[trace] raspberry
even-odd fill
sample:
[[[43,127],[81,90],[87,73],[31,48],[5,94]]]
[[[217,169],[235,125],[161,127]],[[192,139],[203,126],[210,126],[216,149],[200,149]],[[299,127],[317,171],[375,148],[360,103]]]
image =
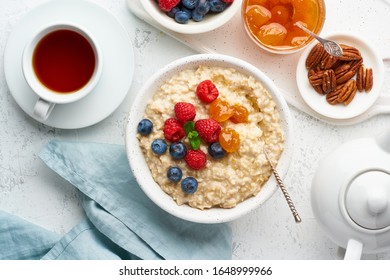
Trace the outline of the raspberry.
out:
[[[229,3],[231,3],[235,1],[233,0],[222,0],[222,2]]]
[[[206,155],[203,151],[199,150],[189,150],[186,155],[184,159],[187,164],[191,169],[195,170],[199,170],[205,167],[206,165]]]
[[[206,103],[210,103],[215,100],[218,96],[219,95],[219,91],[211,80],[204,80],[197,86],[196,93],[198,97],[201,101]]]
[[[179,4],[180,2],[180,0],[159,0],[159,6],[161,10],[168,12],[173,8]]]
[[[203,140],[209,143],[215,142],[218,141],[219,134],[221,130],[221,128],[220,124],[216,121],[212,119],[203,119],[195,122],[195,129]]]
[[[185,136],[185,132],[184,129],[181,124],[177,119],[173,118],[170,118],[165,121],[163,130],[165,138],[170,141],[174,142],[178,141],[184,137]]]
[[[192,104],[190,103],[180,102],[175,105],[174,109],[176,117],[180,122],[184,124],[184,123],[188,121],[192,121],[195,117],[196,115],[195,106]]]

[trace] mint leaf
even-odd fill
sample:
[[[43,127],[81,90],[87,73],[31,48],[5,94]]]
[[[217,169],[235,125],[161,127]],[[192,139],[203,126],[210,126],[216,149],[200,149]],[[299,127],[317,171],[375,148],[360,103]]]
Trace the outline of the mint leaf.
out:
[[[192,132],[188,133],[188,138],[191,139],[189,140],[194,139],[198,137],[199,139],[198,135],[199,136],[198,132],[194,130],[195,131],[190,131]]]
[[[192,149],[197,150],[199,149],[201,142],[199,135],[197,131],[193,130],[188,134],[188,138]]]
[[[187,135],[191,134],[189,133],[195,130],[195,123],[193,121],[189,121],[184,124],[184,128],[186,135]]]
[[[199,137],[195,137],[197,138],[190,139],[190,144],[193,150],[198,150],[200,146],[201,142],[200,138]]]

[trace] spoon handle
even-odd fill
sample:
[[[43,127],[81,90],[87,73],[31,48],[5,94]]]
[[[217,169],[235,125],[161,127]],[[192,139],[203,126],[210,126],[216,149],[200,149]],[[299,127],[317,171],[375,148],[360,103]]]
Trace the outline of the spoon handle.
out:
[[[279,175],[277,171],[274,167],[266,151],[264,149],[264,153],[269,163],[273,173],[280,188],[286,200],[292,214],[294,218],[296,223],[300,223],[301,221],[301,219],[298,213],[290,196],[287,190],[284,185],[282,180]]]
[[[302,29],[320,42],[323,43],[327,42],[324,40],[316,34],[314,33],[299,22],[296,22],[295,25]]]

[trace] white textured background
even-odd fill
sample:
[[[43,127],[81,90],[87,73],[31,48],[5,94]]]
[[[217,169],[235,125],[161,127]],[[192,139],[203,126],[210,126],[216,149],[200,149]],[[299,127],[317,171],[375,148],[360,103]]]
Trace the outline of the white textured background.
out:
[[[120,144],[124,144],[124,128],[128,110],[134,96],[142,85],[155,70],[176,59],[188,55],[195,53],[175,40],[141,21],[130,13],[124,0],[93,0],[115,14],[128,31],[134,47],[136,60],[134,81],[127,97],[120,107],[106,119],[92,127],[76,130],[60,130],[40,124],[29,117],[16,104],[6,85],[3,68],[3,54],[7,39],[18,19],[44,0],[0,0],[0,173],[0,209],[17,215],[51,230],[63,234],[76,224],[84,214],[80,207],[75,189],[48,169],[36,156],[42,148],[50,139],[89,141]],[[354,126],[340,127],[326,124],[303,113],[291,108],[295,129],[295,153],[285,183],[303,220],[301,224],[295,224],[281,192],[277,192],[267,203],[252,213],[232,223],[234,234],[234,259],[339,259],[337,246],[325,236],[314,219],[310,204],[310,192],[311,180],[320,159],[340,144],[354,138],[377,135],[390,127],[390,115],[381,115]],[[386,80],[383,92],[390,93],[390,64],[386,62]],[[376,255],[364,255],[363,259],[390,259],[390,251]]]

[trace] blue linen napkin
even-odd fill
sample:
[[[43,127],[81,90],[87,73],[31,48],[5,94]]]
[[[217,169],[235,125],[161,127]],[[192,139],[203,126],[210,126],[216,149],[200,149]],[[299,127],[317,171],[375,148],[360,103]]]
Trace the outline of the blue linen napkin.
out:
[[[120,145],[93,143],[67,142],[53,140],[46,145],[40,154],[40,158],[53,170],[76,187],[80,192],[81,203],[87,218],[74,227],[69,233],[62,237],[5,213],[0,211],[0,259],[165,259],[231,259],[232,250],[231,231],[229,224],[201,224],[184,221],[169,214],[159,208],[145,195],[136,182],[129,168],[124,146]]]
[[[61,236],[44,229],[36,225],[30,223],[18,217],[0,210],[0,259],[3,260],[16,260],[14,259],[24,260],[28,259],[33,260],[39,259],[49,252],[52,247],[60,240]]]

